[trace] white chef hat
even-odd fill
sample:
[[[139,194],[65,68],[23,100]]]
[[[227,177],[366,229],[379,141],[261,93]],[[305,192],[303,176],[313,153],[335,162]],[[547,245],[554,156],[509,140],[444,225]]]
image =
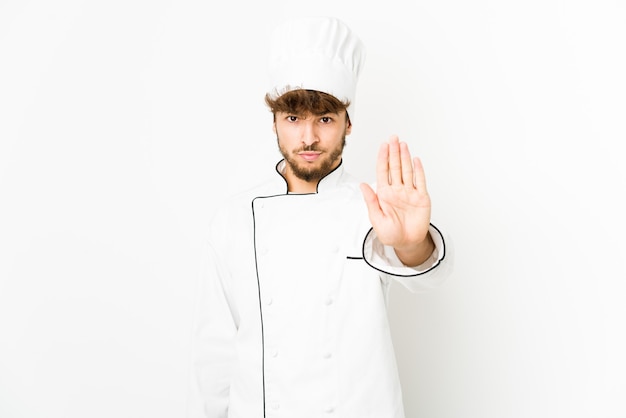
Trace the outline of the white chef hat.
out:
[[[357,80],[365,61],[365,48],[361,41],[346,24],[336,18],[328,17],[306,17],[293,19],[283,23],[274,30],[271,42],[269,64],[269,95],[274,99],[287,92],[298,88],[319,91],[330,94],[342,101],[349,100],[350,104],[347,110],[350,117],[354,121],[355,99]]]

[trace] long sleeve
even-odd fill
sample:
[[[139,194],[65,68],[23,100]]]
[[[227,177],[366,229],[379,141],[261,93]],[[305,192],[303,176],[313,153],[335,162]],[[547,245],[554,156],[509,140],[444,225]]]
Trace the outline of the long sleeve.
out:
[[[228,414],[229,392],[232,373],[236,360],[234,345],[234,340],[236,333],[236,327],[232,312],[229,305],[228,294],[226,283],[227,273],[221,266],[220,260],[213,248],[209,246],[208,251],[209,255],[207,268],[199,283],[196,303],[194,331],[192,342],[189,389],[188,398],[188,418],[226,418]]]

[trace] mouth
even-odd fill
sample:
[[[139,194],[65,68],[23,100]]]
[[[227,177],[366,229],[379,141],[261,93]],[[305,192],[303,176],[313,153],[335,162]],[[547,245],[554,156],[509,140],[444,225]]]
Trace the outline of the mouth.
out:
[[[305,151],[303,152],[299,152],[298,155],[303,159],[306,161],[311,162],[317,160],[321,154],[321,152],[317,151],[318,152],[309,151]]]

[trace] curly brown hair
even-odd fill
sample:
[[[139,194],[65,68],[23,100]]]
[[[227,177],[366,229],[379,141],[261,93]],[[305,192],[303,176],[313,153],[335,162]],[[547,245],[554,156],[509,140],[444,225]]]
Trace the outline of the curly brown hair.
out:
[[[275,116],[277,112],[290,113],[288,114],[301,115],[310,114],[318,116],[330,113],[339,113],[346,110],[350,103],[349,101],[343,102],[331,95],[320,91],[303,89],[296,89],[287,92],[274,99],[269,93],[265,95],[265,102]],[[349,121],[349,118],[346,111],[346,120]]]

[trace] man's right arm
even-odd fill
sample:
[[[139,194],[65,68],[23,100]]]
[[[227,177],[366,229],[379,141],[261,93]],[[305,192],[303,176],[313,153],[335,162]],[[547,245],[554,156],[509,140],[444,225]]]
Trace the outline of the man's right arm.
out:
[[[226,418],[228,414],[229,394],[233,366],[236,362],[234,344],[236,328],[227,299],[227,291],[223,281],[225,273],[213,248],[209,247],[208,267],[203,273],[198,286],[194,323],[194,333],[192,339],[191,361],[189,373],[190,377],[188,396],[187,418]]]

